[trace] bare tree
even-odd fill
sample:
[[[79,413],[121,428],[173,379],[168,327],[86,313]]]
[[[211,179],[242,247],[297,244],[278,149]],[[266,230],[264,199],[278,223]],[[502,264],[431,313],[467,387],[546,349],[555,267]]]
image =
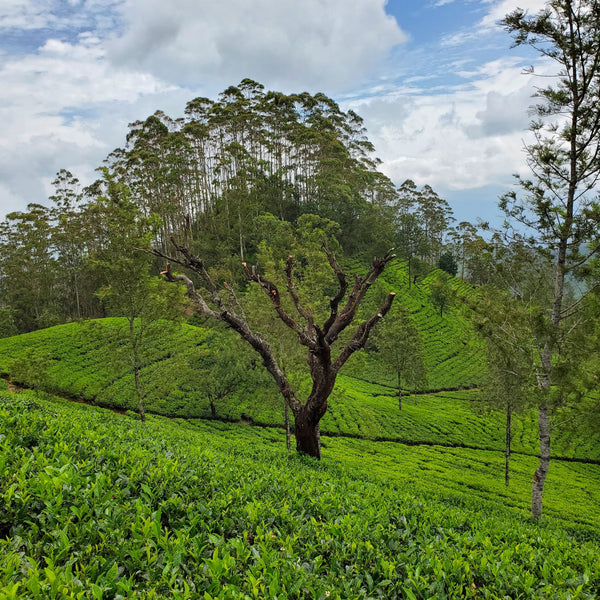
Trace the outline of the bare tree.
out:
[[[277,386],[294,416],[296,445],[297,451],[320,459],[319,422],[327,410],[327,401],[333,390],[339,371],[354,352],[364,347],[371,331],[390,309],[395,293],[389,293],[379,310],[369,318],[359,323],[354,332],[336,357],[332,356],[332,346],[338,339],[341,333],[353,323],[359,307],[367,292],[395,255],[389,252],[382,258],[374,258],[365,276],[354,276],[354,282],[350,290],[347,279],[325,240],[322,248],[337,279],[337,293],[329,300],[329,314],[322,325],[317,324],[312,310],[301,303],[292,275],[294,261],[292,256],[288,256],[285,267],[285,275],[287,291],[301,320],[294,318],[282,305],[279,291],[275,285],[260,275],[257,268],[242,264],[250,279],[263,289],[279,319],[297,335],[298,343],[306,348],[308,366],[313,385],[305,402],[301,401],[293,389],[271,346],[262,336],[251,329],[242,310],[236,302],[225,302],[201,259],[191,254],[187,247],[179,244],[171,237],[171,241],[176,252],[176,256],[169,256],[156,249],[147,252],[167,260],[166,269],[161,273],[169,282],[183,282],[186,286],[188,295],[196,307],[203,315],[223,322],[236,331],[262,358],[264,366],[274,379]],[[198,290],[191,279],[186,275],[173,273],[170,263],[176,263],[192,271],[198,275],[206,292]],[[234,298],[232,288],[226,284],[226,288]]]

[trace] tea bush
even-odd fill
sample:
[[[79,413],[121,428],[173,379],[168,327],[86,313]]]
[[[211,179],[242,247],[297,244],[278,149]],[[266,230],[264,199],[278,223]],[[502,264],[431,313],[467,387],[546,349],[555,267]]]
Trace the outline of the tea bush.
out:
[[[595,598],[600,590],[600,541],[596,527],[549,518],[541,525],[529,523],[520,510],[489,502],[466,486],[456,500],[427,485],[431,478],[386,477],[385,465],[376,465],[355,440],[326,439],[326,451],[334,460],[321,463],[284,453],[279,430],[201,421],[198,428],[183,421],[150,417],[146,425],[128,417],[85,405],[35,399],[33,395],[0,393],[0,596],[6,598],[194,598],[209,599],[298,598],[314,599],[403,598]],[[589,488],[589,498],[597,503],[597,486]],[[397,471],[414,469],[417,463],[409,461]],[[361,469],[355,459],[359,452],[363,457]],[[374,449],[384,443],[366,442]]]

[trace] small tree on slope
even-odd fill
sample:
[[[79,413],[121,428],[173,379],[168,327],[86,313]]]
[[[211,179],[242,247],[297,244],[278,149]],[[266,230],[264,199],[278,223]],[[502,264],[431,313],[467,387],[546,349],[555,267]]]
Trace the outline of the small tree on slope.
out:
[[[364,347],[371,331],[390,309],[395,296],[393,292],[388,294],[380,309],[369,318],[359,323],[354,332],[336,357],[332,357],[332,346],[353,322],[366,293],[395,256],[389,252],[382,258],[374,258],[371,266],[363,277],[355,276],[353,285],[348,294],[347,278],[324,239],[323,250],[337,281],[337,291],[329,302],[329,314],[321,326],[317,323],[312,309],[301,302],[292,274],[294,259],[290,255],[285,262],[285,278],[287,291],[296,310],[302,321],[297,320],[283,307],[279,291],[273,283],[260,275],[257,268],[242,264],[250,279],[261,287],[279,319],[296,334],[299,343],[306,351],[312,386],[306,402],[302,402],[292,388],[283,368],[278,363],[275,351],[261,335],[252,330],[230,286],[225,283],[225,288],[230,294],[230,303],[224,300],[201,259],[191,254],[187,247],[179,244],[171,237],[177,256],[169,256],[156,249],[149,252],[168,261],[162,274],[169,282],[184,282],[188,295],[196,307],[203,315],[223,322],[233,329],[260,354],[267,369],[294,415],[296,446],[297,451],[320,459],[318,424],[327,409],[327,401],[333,390],[339,371],[354,352]],[[198,275],[206,292],[198,290],[190,278],[183,274],[173,274],[171,263],[179,264]]]
[[[426,383],[426,368],[424,360],[422,341],[418,329],[412,321],[407,309],[400,307],[397,302],[394,309],[389,314],[386,327],[377,329],[374,339],[378,354],[382,361],[393,370],[397,377],[398,407],[402,411],[402,397],[403,385],[415,387]]]

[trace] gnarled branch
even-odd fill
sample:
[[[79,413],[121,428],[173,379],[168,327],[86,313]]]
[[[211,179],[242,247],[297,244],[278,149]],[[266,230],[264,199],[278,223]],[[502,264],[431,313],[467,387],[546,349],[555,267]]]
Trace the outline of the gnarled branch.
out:
[[[226,310],[218,294],[217,288],[205,268],[202,260],[192,256],[187,249],[175,243],[172,238],[173,245],[185,257],[181,259],[167,255],[156,249],[142,251],[168,260],[165,270],[160,272],[166,280],[173,283],[182,282],[186,285],[188,296],[204,315],[222,321],[234,330],[259,353],[267,370],[271,374],[284,398],[293,411],[300,410],[301,404],[295,395],[285,375],[279,366],[273,351],[267,342],[259,335],[252,331],[243,315],[239,315],[233,310]],[[172,273],[171,262],[191,269],[200,276],[211,293],[211,301],[217,307],[218,311],[212,309],[196,289],[191,279],[185,275]]]
[[[396,294],[391,291],[378,312],[369,319],[360,323],[356,331],[333,364],[333,370],[337,373],[353,353],[360,349],[364,348],[373,327],[389,312]]]
[[[332,298],[330,298],[330,314],[323,326],[323,332],[326,336],[338,315],[338,308],[346,293],[348,286],[347,280],[345,275],[339,266],[334,255],[330,250],[328,244],[327,238],[325,235],[323,246],[324,251],[328,259],[330,265],[338,280],[339,288],[337,294]]]
[[[243,261],[242,265],[251,280],[259,284],[266,293],[270,300],[277,314],[281,321],[296,333],[301,344],[308,347],[314,346],[315,340],[310,337],[306,329],[285,312],[281,304],[281,300],[279,292],[275,284],[261,277],[256,267],[249,269],[247,264]]]
[[[362,277],[355,276],[355,281],[346,303],[342,310],[333,320],[325,336],[325,340],[330,344],[334,342],[342,331],[351,323],[355,316],[358,308],[368,290],[384,270],[387,264],[397,256],[390,249],[383,258],[374,257],[369,271]]]

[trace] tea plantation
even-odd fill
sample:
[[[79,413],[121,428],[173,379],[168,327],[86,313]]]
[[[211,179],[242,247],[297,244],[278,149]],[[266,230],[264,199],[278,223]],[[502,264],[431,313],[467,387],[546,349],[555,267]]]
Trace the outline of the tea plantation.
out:
[[[145,425],[132,417],[55,398],[39,399],[32,392],[0,393],[0,598],[159,598],[244,599],[273,598],[340,599],[377,598],[596,598],[600,592],[600,560],[597,506],[600,472],[598,466],[555,462],[548,497],[548,516],[541,525],[528,522],[521,481],[503,497],[497,495],[503,486],[494,471],[500,455],[489,451],[481,458],[473,451],[432,446],[415,446],[337,438],[325,438],[325,460],[319,463],[286,453],[281,430],[213,422],[151,417]],[[528,472],[530,459],[518,458],[516,470]]]
[[[120,318],[64,325],[0,340],[0,375],[18,386],[39,389],[9,392],[7,382],[0,378],[0,598],[74,598],[289,599],[600,598],[600,438],[557,427],[552,431],[553,460],[546,485],[543,522],[529,521],[530,488],[538,451],[536,414],[514,415],[510,488],[504,485],[504,415],[477,411],[482,368],[479,348],[459,305],[439,313],[428,296],[435,272],[408,290],[404,266],[395,264],[386,275],[383,292],[394,288],[422,335],[428,381],[405,398],[399,412],[394,377],[374,353],[362,352],[340,377],[321,424],[322,463],[286,452],[282,400],[267,378],[252,374],[234,393],[216,402],[217,419],[213,419],[209,401],[190,378],[190,360],[221,343],[218,331],[184,324],[154,342],[141,371],[148,422],[138,421],[132,374],[117,370],[110,354],[119,349],[105,341],[127,326]],[[39,368],[19,371],[15,364],[39,359]],[[469,295],[469,285],[449,280],[459,295]]]
[[[500,414],[484,415],[475,410],[478,391],[474,389],[416,393],[405,399],[402,412],[397,407],[396,389],[386,381],[387,373],[375,359],[366,355],[359,366],[348,370],[349,375],[340,375],[326,414],[321,422],[321,433],[325,435],[408,443],[424,443],[499,451],[504,448],[504,416]],[[101,336],[90,330],[90,324],[73,323],[0,340],[0,374],[9,377],[14,360],[25,357],[33,350],[36,355],[49,357],[45,389],[64,396],[122,410],[135,410],[137,406],[132,375],[116,376],[107,360],[105,344]],[[206,329],[184,325],[154,346],[142,373],[146,388],[145,408],[147,412],[172,417],[211,418],[209,400],[190,384],[180,366],[186,355],[202,347],[210,351],[205,341],[210,332]],[[283,426],[283,406],[281,398],[268,379],[256,380],[259,387],[248,385],[218,402],[217,411],[219,419],[231,422],[250,421],[256,425]],[[557,428],[553,433],[553,452],[559,457],[600,460],[600,438],[573,436],[570,430]],[[533,455],[538,451],[536,414],[529,413],[513,417],[513,451]],[[464,350],[453,358],[460,359],[466,387],[477,374],[478,362],[471,362],[476,345],[463,345]],[[125,322],[118,319],[103,319],[102,326],[110,330],[122,327]],[[13,379],[14,383],[28,387],[32,382]],[[459,318],[452,319],[463,326]],[[436,345],[437,333],[432,344]]]

